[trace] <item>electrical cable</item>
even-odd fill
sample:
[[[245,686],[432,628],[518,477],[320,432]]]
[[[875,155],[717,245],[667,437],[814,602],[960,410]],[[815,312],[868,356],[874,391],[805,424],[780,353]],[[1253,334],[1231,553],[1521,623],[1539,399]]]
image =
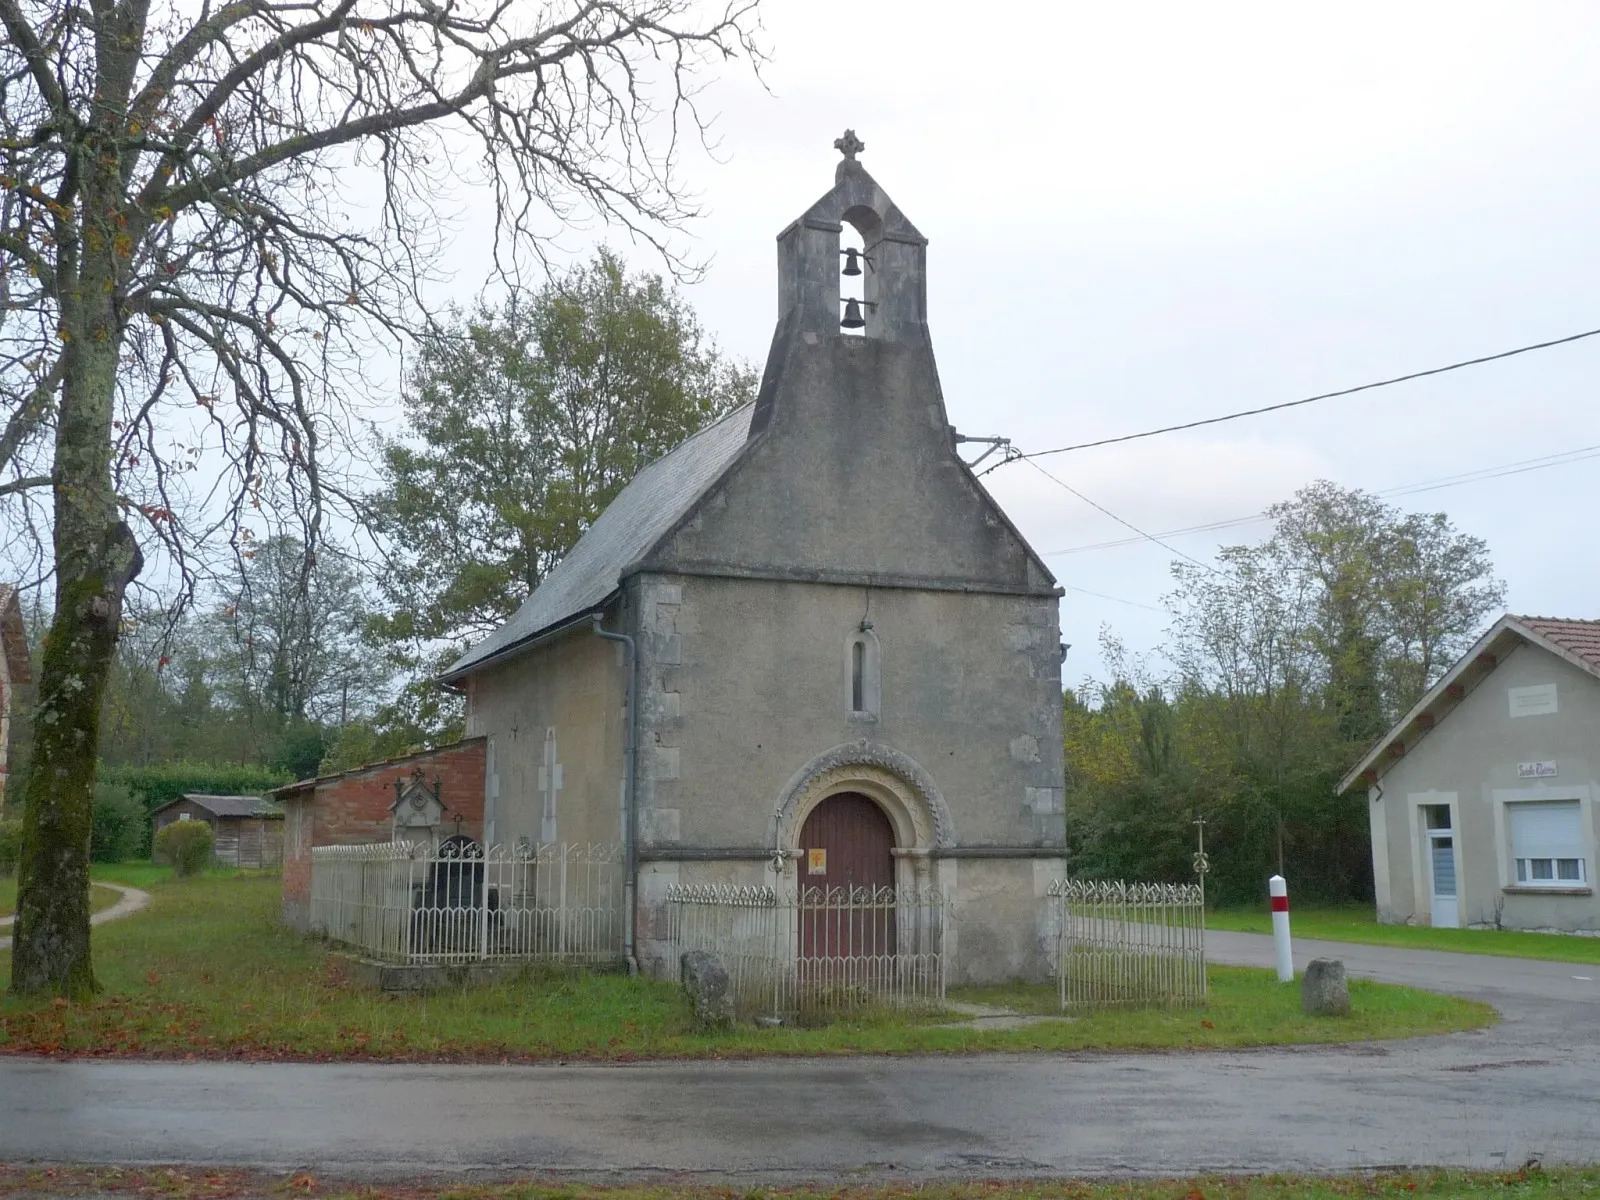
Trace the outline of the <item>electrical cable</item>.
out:
[[[1157,537],[1146,532],[1088,497],[1031,459],[1027,459],[1028,465],[1082,501],[1140,536],[1193,563],[1214,574],[1217,570],[1211,565],[1162,541]]]
[[[1380,498],[1405,496],[1570,464],[1600,457],[1600,445],[1594,445],[1418,482],[1411,484],[1399,485],[1373,493]],[[1167,538],[1221,530],[1268,519],[1265,511],[1247,516],[1216,521],[1165,531],[1155,537]],[[1139,537],[1114,539],[1045,553],[1042,557],[1055,557],[1136,544],[1152,536],[1141,533]]]
[[[1066,590],[1154,612],[1165,613],[1166,610],[1152,605],[1115,596],[1069,584],[1060,585]]]
[[[1018,459],[1031,459],[1152,437],[1163,434],[1206,426],[1305,405],[1328,399],[1342,397],[1445,373],[1600,336],[1600,328],[1584,332],[1381,380],[1298,399],[1145,431],[1012,456],[994,465],[989,470]]]

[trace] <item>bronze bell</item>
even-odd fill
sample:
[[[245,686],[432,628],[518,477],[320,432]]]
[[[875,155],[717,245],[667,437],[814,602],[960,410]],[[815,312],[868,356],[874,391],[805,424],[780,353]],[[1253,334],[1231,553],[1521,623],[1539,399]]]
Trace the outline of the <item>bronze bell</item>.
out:
[[[863,329],[865,325],[859,301],[851,297],[847,302],[844,316],[840,323],[842,329]]]
[[[843,276],[859,276],[863,273],[859,261],[860,253],[857,249],[851,248],[844,251],[846,261],[842,272]]]

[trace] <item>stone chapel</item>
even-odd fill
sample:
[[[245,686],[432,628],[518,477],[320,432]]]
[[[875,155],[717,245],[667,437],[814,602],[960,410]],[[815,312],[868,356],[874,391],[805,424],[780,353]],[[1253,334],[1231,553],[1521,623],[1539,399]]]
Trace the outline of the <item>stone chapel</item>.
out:
[[[1044,891],[1065,869],[1058,587],[1049,571],[959,456],[943,402],[926,316],[926,239],[855,158],[864,147],[847,131],[833,187],[778,236],[778,321],[758,396],[643,469],[509,620],[450,667],[443,681],[465,691],[468,735],[486,740],[484,839],[492,843],[615,842],[625,847],[629,878],[626,953],[645,970],[668,974],[664,894],[672,883],[939,886],[948,897],[950,982],[1045,976],[1051,956]],[[841,271],[864,275],[860,300],[842,301]],[[840,250],[844,224],[858,231],[864,250]]]

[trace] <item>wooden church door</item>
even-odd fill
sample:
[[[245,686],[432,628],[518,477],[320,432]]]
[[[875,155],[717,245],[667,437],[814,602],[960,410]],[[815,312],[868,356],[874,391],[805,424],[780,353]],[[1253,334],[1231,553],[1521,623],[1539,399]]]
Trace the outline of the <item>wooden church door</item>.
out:
[[[840,793],[824,799],[808,816],[801,830],[799,951],[801,959],[892,956],[895,952],[896,916],[893,899],[879,900],[871,893],[895,887],[894,832],[888,817],[874,801],[859,793]],[[868,899],[857,889],[868,889]]]

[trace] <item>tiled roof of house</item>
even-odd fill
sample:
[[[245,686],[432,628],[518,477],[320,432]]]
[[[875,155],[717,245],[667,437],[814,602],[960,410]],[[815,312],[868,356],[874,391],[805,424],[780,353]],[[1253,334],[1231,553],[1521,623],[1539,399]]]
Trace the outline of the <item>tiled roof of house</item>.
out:
[[[1335,788],[1339,794],[1359,784],[1369,787],[1455,709],[1465,696],[1483,680],[1519,646],[1531,645],[1565,658],[1580,669],[1600,679],[1600,620],[1580,620],[1506,614],[1500,618],[1350,770]]]
[[[587,612],[599,610],[618,588],[622,572],[646,554],[711,486],[748,442],[753,405],[745,405],[730,413],[640,470],[506,623],[469,650],[443,674],[445,681],[462,676],[487,660]]]
[[[1586,620],[1551,618],[1534,616],[1518,616],[1514,619],[1531,631],[1559,646],[1600,672],[1600,620]]]

